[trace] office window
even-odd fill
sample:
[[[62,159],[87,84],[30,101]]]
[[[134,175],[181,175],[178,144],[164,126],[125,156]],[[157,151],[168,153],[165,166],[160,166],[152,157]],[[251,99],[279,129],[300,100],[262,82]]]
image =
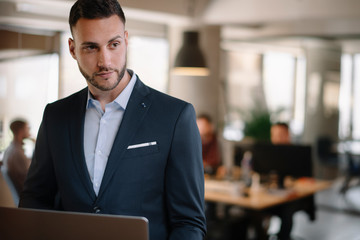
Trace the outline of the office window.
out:
[[[358,106],[360,106],[360,54],[356,54],[354,57],[354,66],[353,87],[353,102],[352,106],[353,116],[352,120],[353,124],[353,139],[357,139],[356,140],[360,139],[360,110]]]
[[[244,125],[252,111],[261,111],[270,113],[272,122],[281,121],[288,122],[295,137],[299,136],[303,133],[304,122],[306,71],[306,60],[301,54],[273,51],[269,50],[262,52],[254,49],[253,51],[247,49],[243,51],[229,51],[224,53],[224,69],[225,79],[226,113],[224,133],[224,138],[230,140],[242,140]]]
[[[343,54],[341,61],[341,82],[339,102],[340,119],[339,122],[339,135],[340,139],[347,139],[360,140],[360,109],[356,106],[360,106],[360,54]]]
[[[351,126],[352,122],[351,117],[352,105],[351,107],[352,97],[352,61],[352,56],[349,54],[344,54],[341,59],[341,81],[340,85],[339,108],[339,135],[340,139],[346,139],[352,135],[351,130]]]
[[[41,120],[44,107],[49,102],[55,101],[58,97],[58,69],[59,59],[57,54],[48,54],[36,56],[19,58],[11,60],[0,62],[0,120],[2,128],[0,132],[2,132],[1,140],[0,151],[7,147],[12,138],[9,128],[10,122],[15,118],[24,118],[29,122],[31,129],[31,136],[36,137]]]
[[[167,39],[163,38],[153,37],[138,36],[134,36],[129,38],[128,54],[127,63],[129,68],[135,71],[135,72],[143,82],[152,87],[160,91],[165,92],[167,91],[168,76],[169,66],[169,47]]]
[[[306,60],[304,56],[298,56],[296,60],[296,75],[294,93],[295,94],[294,99],[294,110],[293,119],[291,123],[291,129],[294,136],[301,136],[302,133],[304,129],[305,113],[305,108],[306,86]]]
[[[263,66],[264,70],[264,90],[269,111],[273,114],[272,119],[273,122],[279,121],[286,122],[290,124],[291,131],[294,136],[299,136],[302,134],[304,127],[305,105],[306,73],[306,59],[302,56],[295,56],[289,53],[275,52],[270,52],[265,54],[264,55],[264,61]]]
[[[294,83],[295,75],[294,77],[295,67],[295,58],[291,55],[286,53],[271,52],[264,54],[263,68],[264,82],[264,90],[267,106],[270,112],[276,112],[281,110],[281,116],[279,116],[280,120],[287,120],[291,119],[292,115],[292,110],[294,101]]]
[[[223,54],[224,72],[226,81],[225,82],[223,95],[225,99],[225,105],[226,112],[223,136],[225,139],[230,140],[238,141],[242,139],[245,119],[247,118],[251,110],[257,108],[264,108],[263,103],[263,94],[261,84],[261,69],[262,55],[255,52],[241,51],[225,51]],[[263,106],[259,106],[260,103]]]

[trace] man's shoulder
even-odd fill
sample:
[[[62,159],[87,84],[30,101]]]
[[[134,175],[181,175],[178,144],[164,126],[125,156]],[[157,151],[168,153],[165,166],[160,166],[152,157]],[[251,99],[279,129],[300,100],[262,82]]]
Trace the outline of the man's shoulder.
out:
[[[68,96],[58,100],[49,104],[49,106],[53,107],[57,107],[66,106],[77,104],[82,102],[87,103],[85,102],[87,98],[88,88],[85,88],[81,90]]]
[[[45,113],[46,112],[48,116],[49,114],[55,116],[72,114],[76,112],[81,111],[86,108],[87,92],[88,92],[87,88],[85,88],[75,93],[64,98],[58,100],[54,102],[48,104],[45,109]]]
[[[156,90],[154,89],[152,89],[153,95],[154,100],[162,101],[162,102],[170,104],[181,105],[189,104],[189,103],[183,100],[170,95]]]
[[[177,107],[175,106],[183,107],[186,105],[191,105],[191,104],[185,101],[170,95],[166,93],[164,93],[148,86],[141,82],[139,83],[142,84],[142,89],[146,89],[147,94],[146,97],[148,97],[152,102],[156,104],[160,104],[164,107]]]

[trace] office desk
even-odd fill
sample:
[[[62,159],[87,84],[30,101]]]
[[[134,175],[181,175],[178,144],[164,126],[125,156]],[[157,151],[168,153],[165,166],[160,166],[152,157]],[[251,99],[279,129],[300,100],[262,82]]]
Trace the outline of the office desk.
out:
[[[262,187],[255,189],[244,189],[239,182],[221,181],[217,180],[205,179],[205,200],[210,202],[223,203],[238,206],[244,209],[248,214],[250,221],[254,226],[257,233],[257,239],[262,240],[268,239],[267,232],[262,226],[262,220],[271,213],[271,208],[288,204],[295,204],[290,202],[301,201],[307,201],[302,199],[312,196],[317,192],[327,189],[331,186],[331,182],[312,179],[306,179],[298,180],[291,189],[281,190],[269,190]]]
[[[331,182],[311,179],[299,180],[295,183],[293,189],[270,191],[264,188],[256,189],[240,189],[239,183],[235,182],[224,181],[208,179],[205,179],[205,200],[208,201],[236,205],[247,209],[260,210],[279,205],[295,200],[310,196],[319,191],[325,190],[331,186]]]

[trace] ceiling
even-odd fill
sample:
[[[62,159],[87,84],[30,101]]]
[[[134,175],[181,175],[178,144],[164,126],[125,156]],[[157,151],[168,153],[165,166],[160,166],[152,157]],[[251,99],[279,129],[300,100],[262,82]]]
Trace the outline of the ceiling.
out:
[[[360,22],[360,1],[352,0],[249,0],[217,0],[211,2],[204,13],[203,18],[206,23],[212,23],[227,26],[237,31],[238,37],[254,36],[315,36],[327,38],[341,38],[358,37],[360,32],[359,24]]]
[[[257,40],[284,37],[314,37],[322,39],[360,39],[360,1],[352,0],[231,0],[119,0],[129,20],[152,22],[169,25],[187,25],[191,24],[218,25],[222,27],[222,38],[228,40]],[[58,31],[68,31],[67,21],[69,10],[75,1],[65,0],[0,0],[0,30],[6,30],[36,33],[46,35]]]
[[[234,29],[238,29],[237,34],[241,36],[240,32],[254,32],[270,34],[295,35],[313,35],[329,37],[358,37],[360,33],[360,1],[353,0],[238,0],[125,0],[120,0],[128,19],[139,19],[170,24],[181,24],[190,22],[195,20],[203,24],[220,25]],[[0,24],[36,29],[59,30],[68,30],[67,19],[70,7],[75,1],[63,0],[0,0]]]

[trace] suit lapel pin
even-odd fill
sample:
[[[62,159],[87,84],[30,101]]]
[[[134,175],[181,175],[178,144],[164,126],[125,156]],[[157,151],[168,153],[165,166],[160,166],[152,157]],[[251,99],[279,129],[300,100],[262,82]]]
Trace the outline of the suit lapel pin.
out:
[[[142,107],[145,108],[147,107],[145,103],[141,103]]]

